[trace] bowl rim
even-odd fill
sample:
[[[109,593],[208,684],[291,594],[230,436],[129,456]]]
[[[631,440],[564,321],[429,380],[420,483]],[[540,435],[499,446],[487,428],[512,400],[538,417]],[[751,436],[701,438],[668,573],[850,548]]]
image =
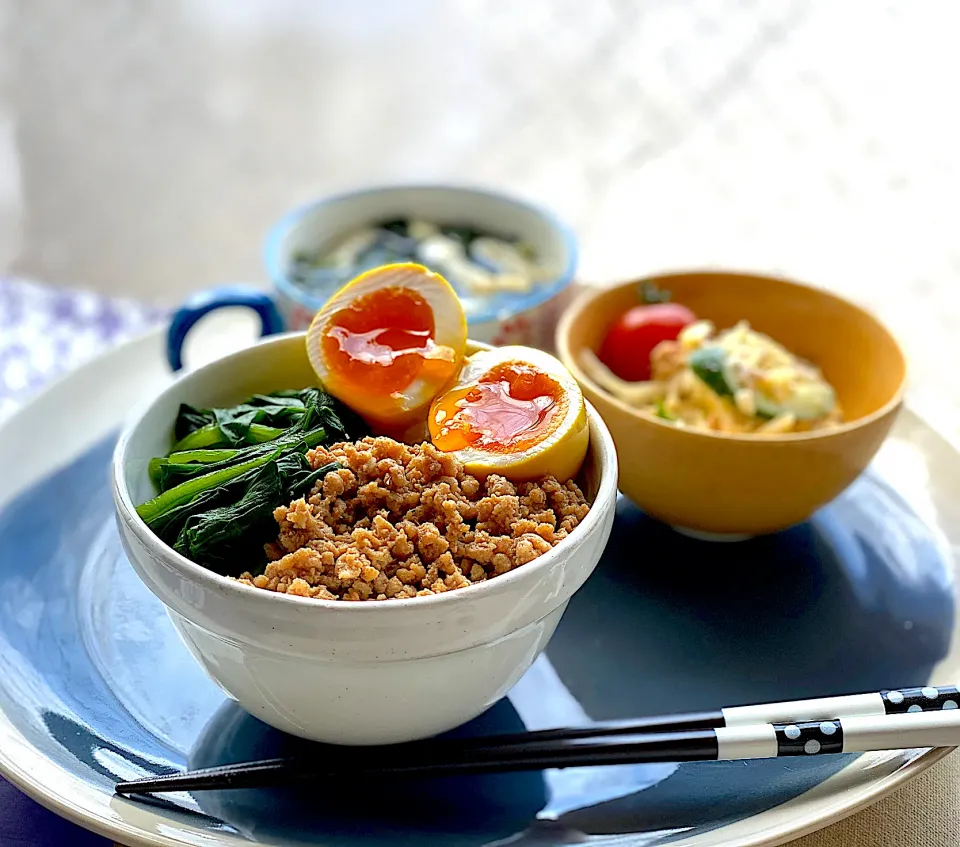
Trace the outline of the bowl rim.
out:
[[[300,331],[270,336],[251,346],[225,355],[181,376],[163,390],[136,408],[121,432],[112,456],[111,481],[117,515],[150,553],[166,562],[179,576],[206,589],[225,591],[253,602],[287,605],[292,608],[314,608],[328,612],[344,613],[387,614],[392,609],[414,608],[419,609],[468,603],[489,594],[505,592],[513,583],[532,578],[536,572],[546,569],[570,546],[565,543],[572,539],[577,544],[603,522],[606,511],[617,499],[618,458],[611,434],[596,409],[584,397],[591,436],[587,454],[594,453],[597,461],[598,487],[588,514],[568,536],[534,561],[489,580],[439,594],[394,599],[389,602],[351,602],[304,597],[260,589],[216,573],[187,558],[159,539],[138,514],[126,482],[126,451],[132,435],[143,423],[162,399],[181,390],[182,384],[230,359],[252,354],[255,350],[290,342],[295,337],[305,338],[306,332]],[[481,349],[490,346],[468,340],[468,344],[480,345]]]
[[[558,233],[567,253],[566,264],[556,277],[535,285],[527,295],[517,297],[508,311],[512,314],[518,314],[540,305],[553,297],[573,281],[579,258],[579,246],[574,230],[556,214],[542,206],[499,191],[462,184],[424,183],[397,183],[350,190],[310,201],[287,212],[270,227],[265,238],[262,251],[263,262],[269,277],[281,292],[294,302],[316,310],[322,307],[326,298],[315,296],[298,287],[289,276],[286,265],[282,259],[280,246],[284,238],[308,216],[327,206],[365,196],[413,191],[471,195],[490,199],[525,210],[540,218],[551,228]],[[488,307],[472,315],[472,323],[481,324],[501,318],[502,308]]]
[[[721,441],[757,444],[779,444],[814,441],[845,434],[868,426],[890,415],[903,405],[908,380],[906,356],[899,342],[887,326],[868,310],[852,301],[823,288],[778,275],[754,271],[733,269],[694,269],[641,276],[635,279],[595,287],[584,292],[565,310],[558,323],[555,340],[559,357],[581,384],[586,384],[606,401],[637,420],[676,434],[682,438],[705,438]],[[904,374],[895,392],[887,402],[869,414],[827,429],[806,432],[758,434],[752,433],[730,433],[678,427],[629,405],[601,387],[584,373],[569,344],[569,334],[574,323],[593,302],[612,291],[636,286],[645,282],[658,282],[689,276],[727,277],[731,276],[746,277],[813,292],[820,296],[838,303],[857,312],[869,320],[885,335],[900,359]]]

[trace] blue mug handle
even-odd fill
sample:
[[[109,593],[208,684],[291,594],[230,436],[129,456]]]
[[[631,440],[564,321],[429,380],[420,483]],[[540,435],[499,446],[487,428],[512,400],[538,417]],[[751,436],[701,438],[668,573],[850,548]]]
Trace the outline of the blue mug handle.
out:
[[[189,298],[173,315],[167,334],[167,356],[170,367],[175,372],[182,368],[182,348],[187,335],[198,320],[215,310],[226,307],[245,307],[251,309],[261,318],[261,337],[284,332],[284,321],[270,295],[258,290],[242,286],[224,286],[202,291]]]

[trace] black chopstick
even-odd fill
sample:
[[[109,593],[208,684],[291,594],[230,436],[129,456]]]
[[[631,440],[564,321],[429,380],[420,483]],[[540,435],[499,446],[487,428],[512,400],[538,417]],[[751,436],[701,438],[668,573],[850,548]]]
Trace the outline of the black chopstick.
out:
[[[776,724],[766,723],[710,729],[581,739],[541,740],[470,748],[437,742],[407,749],[405,756],[396,755],[399,747],[371,749],[370,754],[326,760],[278,759],[223,766],[118,783],[115,790],[120,794],[274,787],[338,777],[375,774],[388,775],[444,776],[575,767],[803,756],[952,745],[960,744],[960,709],[884,715],[858,715],[826,720]]]
[[[436,776],[479,774],[509,770],[536,770],[544,768],[626,763],[642,756],[645,761],[685,761],[716,757],[716,737],[713,730],[699,730],[686,733],[647,734],[639,736],[626,736],[615,742],[603,739],[581,739],[570,741],[551,741],[464,750],[454,745],[424,745],[419,754],[404,758],[389,755],[378,758],[363,756],[321,761],[293,759],[275,759],[236,765],[229,765],[118,783],[115,790],[121,794],[167,791],[276,787],[321,779],[375,773],[379,775],[414,774]]]

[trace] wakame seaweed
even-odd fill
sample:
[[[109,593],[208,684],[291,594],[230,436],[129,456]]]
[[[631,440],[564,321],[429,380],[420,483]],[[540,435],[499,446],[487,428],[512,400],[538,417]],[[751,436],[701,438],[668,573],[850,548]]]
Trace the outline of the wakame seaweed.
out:
[[[259,394],[234,407],[201,410],[185,404],[181,405],[174,427],[175,446],[169,455],[151,460],[148,470],[159,494],[136,508],[140,515],[160,539],[194,561],[220,573],[237,575],[246,570],[257,570],[265,564],[264,544],[278,533],[272,512],[309,492],[317,480],[338,467],[335,462],[314,471],[304,455],[312,447],[361,437],[367,432],[361,419],[333,398],[316,388]]]

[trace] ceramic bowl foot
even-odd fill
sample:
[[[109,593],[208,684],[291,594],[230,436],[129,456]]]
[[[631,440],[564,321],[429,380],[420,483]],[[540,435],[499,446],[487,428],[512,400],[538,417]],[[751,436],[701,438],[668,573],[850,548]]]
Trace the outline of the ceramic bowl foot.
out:
[[[748,534],[724,533],[713,533],[674,525],[670,527],[678,533],[691,538],[698,540],[714,542],[739,542],[751,539],[754,535]]]

